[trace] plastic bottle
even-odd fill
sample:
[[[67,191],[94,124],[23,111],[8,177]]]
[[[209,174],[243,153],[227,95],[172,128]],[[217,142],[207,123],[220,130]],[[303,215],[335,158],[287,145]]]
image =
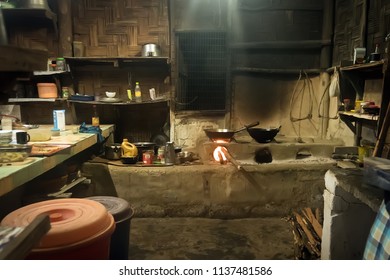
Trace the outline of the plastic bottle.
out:
[[[124,138],[121,144],[121,156],[124,157],[137,157],[138,153],[138,151],[137,147],[133,144],[129,142],[127,138]]]
[[[92,118],[92,126],[98,127],[100,126],[100,122],[99,117],[97,111],[96,105],[93,105],[93,110],[94,110]]]
[[[139,103],[142,102],[142,96],[141,89],[139,83],[140,82],[136,82],[135,91],[135,101]]]

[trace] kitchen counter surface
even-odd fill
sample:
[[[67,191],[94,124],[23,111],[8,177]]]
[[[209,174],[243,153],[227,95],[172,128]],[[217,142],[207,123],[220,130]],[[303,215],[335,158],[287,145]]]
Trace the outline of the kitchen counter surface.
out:
[[[50,140],[43,142],[30,142],[27,144],[36,144],[34,143],[53,145],[68,145],[67,147],[50,156],[29,157],[22,162],[17,162],[9,164],[4,164],[0,166],[0,196],[5,194],[36,177],[53,168],[73,156],[85,150],[98,142],[97,135],[90,133],[73,133],[77,131],[78,125],[70,125],[66,126],[66,130],[61,132],[59,136],[52,136]],[[106,138],[110,136],[114,129],[114,125],[101,125],[102,135]],[[40,125],[40,129],[47,129],[50,131],[53,125]]]
[[[325,175],[325,181],[328,188],[331,188],[331,186],[337,186],[339,187],[369,207],[375,212],[377,212],[381,203],[383,199],[383,191],[380,189],[373,186],[369,186],[363,183],[363,168],[355,169],[343,169],[335,167],[330,169]]]

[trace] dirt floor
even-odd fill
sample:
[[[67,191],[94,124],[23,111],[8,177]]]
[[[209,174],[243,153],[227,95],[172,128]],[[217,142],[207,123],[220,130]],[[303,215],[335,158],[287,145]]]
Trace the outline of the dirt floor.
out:
[[[283,218],[255,218],[226,220],[203,218],[132,218],[131,223],[130,236],[129,259],[138,260],[256,260],[290,260],[294,259],[294,252],[293,237],[290,224]]]

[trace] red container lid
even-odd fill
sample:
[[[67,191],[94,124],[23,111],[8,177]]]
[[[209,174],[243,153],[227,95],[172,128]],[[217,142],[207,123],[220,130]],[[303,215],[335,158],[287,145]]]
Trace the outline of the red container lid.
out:
[[[66,198],[62,199],[57,199],[34,203],[18,209],[10,213],[2,220],[1,225],[16,227],[24,227],[31,223],[36,216],[43,214],[49,215],[50,218],[51,228],[47,234],[42,239],[40,245],[35,249],[41,249],[74,245],[78,243],[84,243],[92,240],[104,234],[107,234],[107,231],[113,231],[115,227],[115,223],[112,216],[101,203],[92,200],[73,198]]]

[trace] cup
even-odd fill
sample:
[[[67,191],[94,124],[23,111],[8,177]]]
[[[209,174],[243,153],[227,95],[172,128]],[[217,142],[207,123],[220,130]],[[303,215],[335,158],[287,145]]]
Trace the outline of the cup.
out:
[[[16,132],[16,140],[17,144],[28,144],[26,143],[30,141],[30,135],[26,132]]]

